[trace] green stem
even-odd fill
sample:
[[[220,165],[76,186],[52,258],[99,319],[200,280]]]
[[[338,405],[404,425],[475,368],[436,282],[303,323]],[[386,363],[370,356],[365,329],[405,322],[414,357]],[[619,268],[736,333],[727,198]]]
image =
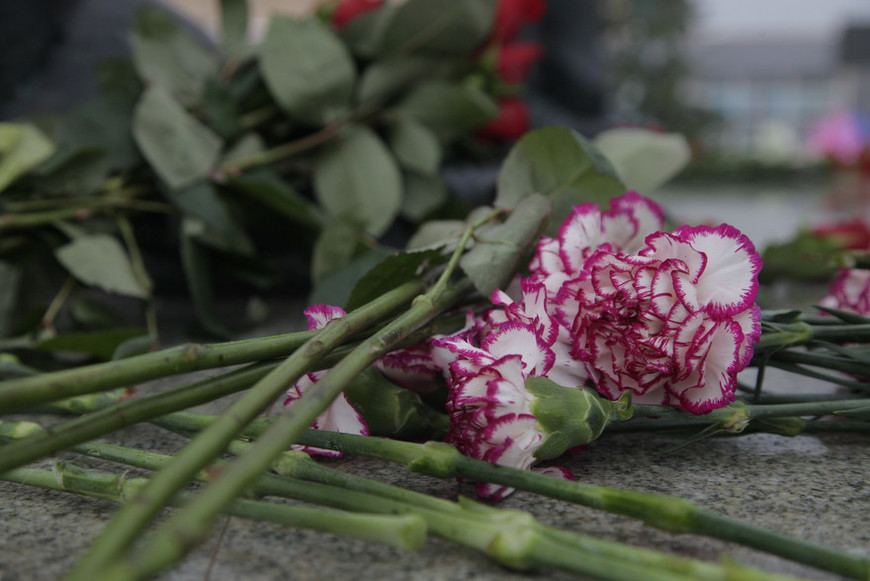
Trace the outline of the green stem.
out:
[[[335,122],[316,132],[299,139],[264,151],[258,152],[244,158],[234,160],[220,167],[220,172],[228,176],[236,176],[245,170],[269,164],[286,159],[323,144],[336,137],[344,126],[345,122]]]
[[[130,425],[217,399],[226,395],[240,391],[252,385],[275,367],[278,363],[252,364],[246,368],[228,373],[216,378],[211,378],[166,392],[119,402],[117,397],[100,395],[88,396],[89,402],[74,401],[82,406],[71,411],[85,411],[98,408],[103,408],[53,427],[49,430],[34,434],[29,438],[4,446],[0,459],[0,473],[21,466],[62,449],[103,435]],[[3,435],[4,422],[0,421],[0,436]]]
[[[457,477],[478,481],[495,483],[639,519],[651,526],[670,532],[699,534],[736,543],[840,575],[865,581],[870,577],[870,559],[825,547],[707,511],[683,499],[630,490],[613,489],[560,479],[510,467],[491,464],[464,456],[447,444],[432,442],[421,444],[309,430],[298,440],[301,444],[372,456],[404,464],[411,470],[440,478]],[[249,431],[262,427],[263,423],[249,427]]]
[[[332,321],[248,391],[211,425],[180,451],[171,464],[152,478],[136,501],[121,508],[73,571],[71,578],[91,581],[126,550],[147,524],[159,511],[163,503],[188,482],[194,474],[222,452],[239,431],[274,401],[277,396],[328,352],[354,335],[369,329],[400,308],[420,292],[422,284],[410,281],[340,319]],[[169,542],[169,552],[175,556],[181,544],[177,538]],[[188,514],[186,509],[179,514]]]
[[[0,413],[8,413],[48,402],[125,386],[172,375],[281,357],[293,352],[314,336],[314,332],[307,331],[259,338],[211,344],[183,344],[172,348],[122,359],[6,381],[0,387]]]
[[[870,404],[870,398],[856,399],[775,404],[749,404],[742,402],[737,402],[728,406],[714,410],[699,417],[669,406],[638,404],[633,404],[634,412],[634,417],[655,417],[665,419],[701,419],[709,423],[721,423],[738,427],[747,420],[770,418],[810,416],[820,416],[832,414],[843,415],[849,415],[850,410],[867,409]]]
[[[773,365],[778,362],[806,365],[834,370],[859,376],[866,376],[870,375],[870,365],[858,361],[854,359],[802,351],[798,352],[787,350],[772,353],[769,364]]]
[[[513,549],[517,542],[508,543],[502,534],[506,528],[512,529],[510,536],[523,538],[523,527],[536,538],[526,564],[553,566],[600,579],[614,580],[653,579],[694,579],[708,581],[727,580],[734,565],[720,566],[664,553],[601,540],[545,526],[521,512],[502,510],[467,501],[456,503],[324,467],[316,463],[303,453],[291,452],[282,454],[272,467],[287,479],[270,475],[261,476],[250,490],[254,495],[285,497],[349,510],[395,514],[419,514],[433,534],[474,548],[491,556],[506,565],[516,565],[516,553],[512,550],[500,555],[497,540]],[[108,444],[95,442],[72,448],[78,452],[103,459],[156,471],[170,461],[170,456]],[[741,568],[742,579],[774,579],[762,572]],[[250,447],[250,443],[234,440],[228,451],[237,455]],[[200,473],[198,479],[205,481],[208,475]],[[246,516],[260,517],[249,511]],[[274,505],[266,504],[264,510]]]
[[[253,479],[267,469],[274,458],[289,447],[294,441],[331,403],[353,379],[405,337],[444,310],[454,305],[468,292],[470,283],[448,289],[438,297],[418,296],[413,302],[411,308],[370,338],[364,341],[318,382],[306,391],[292,406],[288,406],[250,453],[239,458],[188,506],[169,521],[151,537],[151,542],[136,554],[134,568],[140,574],[156,573],[179,559],[198,541],[211,525],[221,507],[243,492]],[[282,378],[281,388],[288,384],[287,378]],[[252,391],[270,378],[266,377]]]
[[[225,508],[226,513],[236,516],[353,537],[393,546],[407,550],[414,550],[423,545],[426,533],[425,521],[412,513],[398,516],[353,513],[243,499],[237,499]],[[55,463],[51,471],[25,468],[13,470],[1,476],[4,480],[54,490],[69,492],[112,501],[121,504],[131,501],[146,483],[146,479],[127,479],[124,474],[113,474],[80,468],[70,464]],[[180,491],[170,500],[170,504],[177,506],[189,501],[193,494]]]

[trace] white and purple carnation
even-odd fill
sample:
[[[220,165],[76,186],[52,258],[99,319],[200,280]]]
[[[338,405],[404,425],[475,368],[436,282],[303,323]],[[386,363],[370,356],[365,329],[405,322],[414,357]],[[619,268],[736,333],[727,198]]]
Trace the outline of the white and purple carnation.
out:
[[[819,302],[820,306],[854,312],[864,316],[870,316],[870,269],[842,268],[829,289],[829,294]]]
[[[455,335],[434,340],[433,345],[440,354],[435,357],[448,362],[448,380],[449,392],[447,406],[451,427],[445,440],[465,455],[492,463],[527,469],[536,461],[535,453],[546,437],[531,409],[535,398],[524,386],[528,376],[544,376],[552,367],[555,356],[533,324],[517,320],[508,320],[493,326],[471,315],[466,329]],[[487,483],[477,483],[478,496],[498,500],[513,490],[504,486]],[[564,477],[570,477],[569,473],[557,468],[556,473]]]
[[[585,260],[582,274],[564,284],[555,300],[558,320],[571,330],[572,356],[582,361],[597,391],[614,400],[628,390],[635,402],[671,405],[698,415],[733,402],[737,373],[749,363],[754,345],[760,336],[760,309],[754,305],[758,289],[757,276],[762,262],[751,241],[732,226],[722,225],[716,228],[683,226],[670,235],[661,231],[646,237],[646,246],[634,255],[600,247]]]
[[[363,418],[342,392],[332,403],[314,422],[311,427],[315,429],[360,435],[369,435],[369,430]],[[321,304],[314,304],[305,309],[304,313],[308,322],[308,330],[315,330],[322,329],[330,321],[343,316],[347,313],[339,307]],[[284,405],[288,406],[301,397],[304,392],[327,374],[328,369],[307,374],[301,378],[287,391]],[[295,445],[292,449],[301,450],[311,453],[335,457],[341,456],[340,452],[313,447]]]

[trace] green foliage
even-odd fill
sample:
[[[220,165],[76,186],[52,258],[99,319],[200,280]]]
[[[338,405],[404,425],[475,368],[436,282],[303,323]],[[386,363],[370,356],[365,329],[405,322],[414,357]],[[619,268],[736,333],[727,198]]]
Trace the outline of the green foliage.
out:
[[[58,260],[72,275],[85,284],[96,286],[108,292],[144,299],[150,295],[149,289],[144,288],[135,274],[129,258],[122,246],[114,237],[104,234],[86,234],[77,237],[55,250],[55,255]]]
[[[399,213],[402,195],[401,178],[395,159],[377,135],[369,129],[362,126],[352,126],[322,152],[314,171],[313,184],[318,200],[328,213],[334,216],[349,215],[360,221],[367,232],[376,237],[384,233]]]
[[[346,310],[353,310],[369,302],[404,283],[419,277],[426,273],[430,269],[445,262],[447,258],[439,248],[414,252],[402,252],[391,255],[380,262],[361,277],[354,287],[346,304]]]
[[[605,207],[610,198],[624,193],[625,187],[619,180],[612,165],[587,139],[567,128],[551,127],[530,132],[518,141],[504,162],[498,177],[498,190],[495,202],[497,207],[514,208],[527,194],[538,193],[547,196],[552,204],[552,214],[548,233],[554,233],[570,212],[574,205],[591,201]]]
[[[279,106],[292,117],[314,124],[333,122],[348,111],[356,76],[356,72],[351,56],[339,40],[321,23],[312,19],[302,20],[275,16],[272,20],[268,33],[259,53],[259,62],[266,84]]]
[[[173,189],[181,188],[201,179],[205,179],[214,168],[223,145],[220,137],[189,114],[169,93],[156,85],[146,90],[136,107],[132,129],[137,144],[157,175]]]
[[[781,278],[788,278],[806,281],[821,281],[826,280],[833,276],[839,267],[836,258],[842,251],[842,247],[834,240],[815,237],[810,231],[802,231],[793,239],[783,243],[769,245],[762,253],[763,268],[759,276],[759,280],[766,283]]]
[[[595,145],[614,167],[618,176],[628,189],[647,194],[669,181],[688,165],[691,159],[691,149],[685,137],[674,133],[662,133],[636,128],[616,128],[598,134],[593,141]]]
[[[28,124],[0,123],[0,192],[7,188],[11,183],[37,166],[52,155],[56,147],[35,126]]]
[[[472,249],[461,258],[460,265],[482,295],[488,297],[495,290],[506,286],[521,266],[527,262],[530,252],[550,217],[550,203],[545,196],[538,194],[531,194],[521,198],[505,223],[482,229],[476,236],[476,242]]]
[[[417,85],[397,106],[398,112],[404,114],[428,127],[442,142],[448,142],[480,126],[494,117],[497,112],[497,107],[493,100],[481,91],[473,87],[444,81],[433,81]]]
[[[145,3],[138,13],[130,39],[133,61],[140,76],[151,87],[158,87],[172,96],[181,103],[188,106],[196,104],[201,96],[206,80],[216,75],[218,71],[219,61],[211,51],[192,38],[191,33],[181,27],[173,16],[155,5]]]

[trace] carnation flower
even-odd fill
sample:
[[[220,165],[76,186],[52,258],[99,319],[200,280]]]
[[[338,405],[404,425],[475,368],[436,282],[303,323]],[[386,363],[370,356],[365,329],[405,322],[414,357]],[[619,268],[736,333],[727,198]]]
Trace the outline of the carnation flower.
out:
[[[819,302],[820,306],[855,312],[864,316],[870,316],[870,270],[850,268],[842,268],[829,289],[829,294]]]
[[[531,121],[528,107],[523,100],[516,98],[507,98],[498,101],[498,111],[495,117],[478,129],[477,136],[482,139],[497,141],[518,139],[529,130]]]
[[[314,422],[311,427],[315,429],[361,435],[369,435],[368,426],[358,411],[351,405],[346,396],[342,393],[333,402]],[[343,316],[347,313],[339,307],[320,304],[315,304],[305,309],[304,313],[308,322],[308,330],[322,329],[330,321]],[[304,392],[327,374],[329,370],[324,370],[307,374],[301,378],[287,391],[284,405],[288,406],[301,397]],[[341,453],[329,450],[306,446],[293,446],[294,449],[327,456],[339,457]]]
[[[629,391],[636,402],[671,405],[698,415],[733,402],[737,373],[750,363],[753,346],[760,337],[760,310],[755,304],[761,260],[752,243],[734,227],[723,225],[716,228],[683,226],[671,234],[660,232],[646,238],[646,247],[636,254],[616,252],[602,246],[585,261],[581,275],[565,283],[556,300],[560,322],[571,329],[572,355],[583,362],[595,388],[612,400]]]
[[[507,83],[516,84],[522,83],[528,76],[535,63],[539,60],[543,53],[543,47],[537,42],[508,42],[499,47],[497,52],[496,73],[499,78]]]

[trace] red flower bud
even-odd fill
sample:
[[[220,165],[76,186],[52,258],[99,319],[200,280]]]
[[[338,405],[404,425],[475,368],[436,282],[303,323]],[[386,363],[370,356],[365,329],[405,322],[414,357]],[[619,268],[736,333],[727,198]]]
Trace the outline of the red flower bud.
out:
[[[377,9],[383,4],[384,0],[343,0],[335,9],[332,14],[332,24],[337,29],[342,28],[362,14],[369,11]]]
[[[493,35],[496,39],[503,40],[514,38],[523,26],[540,21],[546,10],[546,0],[500,0],[495,16],[493,30]]]
[[[499,78],[508,83],[517,84],[525,80],[534,64],[538,61],[543,53],[543,48],[539,43],[531,42],[508,42],[499,48],[497,57],[496,72]]]
[[[496,117],[478,130],[478,137],[495,141],[510,140],[517,140],[530,129],[530,116],[528,108],[523,100],[515,98],[499,101],[499,110]]]

